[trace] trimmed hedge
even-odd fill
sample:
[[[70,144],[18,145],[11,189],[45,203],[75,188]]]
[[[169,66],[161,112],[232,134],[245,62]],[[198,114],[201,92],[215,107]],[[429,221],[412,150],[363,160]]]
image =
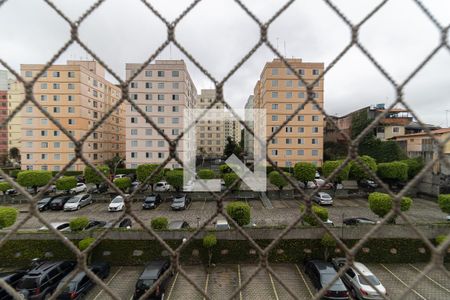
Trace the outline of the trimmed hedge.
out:
[[[0,182],[0,191],[4,193],[9,189],[10,189],[12,188],[11,184],[5,181],[4,182]]]
[[[73,219],[72,219],[69,224],[71,231],[80,231],[84,229],[89,223],[89,219],[86,217],[78,217]]]
[[[240,201],[236,201],[228,204],[226,208],[227,213],[238,225],[242,226],[246,225],[250,223],[250,206],[246,203]]]
[[[197,173],[198,177],[201,179],[214,179],[216,176],[213,170],[209,169],[200,169]]]
[[[156,230],[164,230],[168,228],[168,219],[165,217],[156,217],[151,220],[151,227]]]
[[[383,193],[375,192],[368,195],[369,206],[370,210],[380,217],[382,218],[389,213],[393,206],[393,201],[390,195]],[[400,211],[405,211],[409,210],[412,204],[412,199],[408,197],[403,197],[400,206]],[[395,220],[395,216],[391,221],[394,222]]]
[[[0,229],[1,229],[12,226],[16,221],[18,213],[18,211],[16,208],[10,207],[0,207]]]
[[[136,169],[131,169],[121,168],[117,168],[116,170],[116,174],[136,174]]]
[[[441,210],[445,213],[450,214],[450,194],[442,194],[438,196],[438,203]]]
[[[317,205],[313,205],[312,208],[312,212],[316,215],[325,223],[328,219],[328,210],[325,208]],[[319,226],[319,222],[317,220],[314,216],[310,214],[306,214],[303,218],[303,221],[311,226]],[[300,206],[300,210],[303,214],[306,208],[303,204],[301,205]]]

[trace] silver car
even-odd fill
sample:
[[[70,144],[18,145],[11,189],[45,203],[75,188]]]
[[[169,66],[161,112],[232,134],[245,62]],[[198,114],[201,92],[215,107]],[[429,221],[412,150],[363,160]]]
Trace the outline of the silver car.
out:
[[[382,295],[386,296],[387,295],[385,287],[381,283],[375,275],[363,264],[358,262],[354,262],[352,266],[348,268],[346,272],[344,272],[341,278],[344,283],[347,287],[353,299],[370,300],[380,299],[384,299]],[[334,258],[332,262],[336,270],[338,270],[345,265],[347,259],[343,258]],[[378,291],[378,292],[370,285],[371,283]],[[361,276],[362,273],[365,277]]]
[[[79,210],[80,208],[92,203],[93,202],[92,197],[90,194],[81,194],[74,196],[67,201],[64,205],[64,211],[70,211]]]
[[[333,204],[333,200],[331,196],[327,193],[324,192],[320,192],[313,196],[313,200],[319,204],[322,205],[331,205]]]

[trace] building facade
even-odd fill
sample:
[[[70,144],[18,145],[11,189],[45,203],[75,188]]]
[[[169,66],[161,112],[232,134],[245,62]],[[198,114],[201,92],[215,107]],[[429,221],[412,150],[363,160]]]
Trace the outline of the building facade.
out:
[[[280,59],[275,59],[271,62],[266,63],[254,90],[254,108],[261,108],[266,109],[266,134],[268,138],[299,106],[303,107],[299,112],[277,135],[267,146],[267,154],[279,167],[292,167],[298,162],[309,162],[321,167],[323,160],[323,140],[324,118],[318,107],[312,103],[304,104],[307,99],[306,87],[284,64]],[[312,82],[323,72],[324,64],[318,63],[304,62],[300,59],[287,59],[288,63],[301,73],[306,82]],[[324,98],[324,84],[322,78],[314,88],[314,98],[319,106],[323,108]]]
[[[130,84],[129,90],[131,100],[143,110],[149,118],[153,120],[164,132],[170,139],[174,139],[184,131],[184,114],[186,110],[191,110],[195,107],[197,91],[183,60],[156,60],[154,64],[149,64]],[[170,153],[168,143],[144,118],[131,104],[127,103],[126,108],[126,168],[136,168],[141,164],[160,164],[168,158]],[[126,67],[126,75],[129,79],[142,64],[128,63]],[[183,160],[183,139],[190,138],[185,136],[179,141],[176,152],[179,158]],[[166,166],[172,168],[181,167],[177,161],[173,160]]]
[[[5,124],[5,126],[1,126],[0,129],[0,156],[2,160],[3,163],[8,156],[8,124]],[[8,116],[8,91],[6,90],[0,90],[0,124],[4,124]]]
[[[53,65],[37,81],[34,88],[34,95],[37,101],[74,137],[79,140],[99,121],[105,116],[120,99],[121,93],[119,88],[105,79],[105,70],[100,64],[94,61],[69,61],[64,65]],[[21,143],[22,169],[44,170],[59,171],[75,156],[75,146],[66,135],[33,104],[29,103],[23,108],[21,115]],[[115,156],[124,157],[125,151],[125,111],[122,104],[87,138],[82,149],[85,157],[93,164],[99,165]],[[38,64],[21,65],[21,74],[26,80],[30,80],[45,66]],[[86,165],[78,159],[69,169],[73,170],[82,171]]]
[[[244,128],[243,127],[244,133],[244,148],[245,158],[247,162],[252,162],[254,157],[254,136],[248,131]],[[254,108],[254,96],[250,95],[247,100],[246,104],[245,105],[245,122],[248,127],[253,130],[254,128],[254,122],[253,113],[252,109]]]
[[[22,131],[22,119],[23,109],[18,111],[9,122],[8,127],[8,151],[13,148],[21,149]],[[14,81],[9,85],[8,98],[8,115],[11,115],[16,108],[24,99],[24,89],[22,84],[18,81]]]

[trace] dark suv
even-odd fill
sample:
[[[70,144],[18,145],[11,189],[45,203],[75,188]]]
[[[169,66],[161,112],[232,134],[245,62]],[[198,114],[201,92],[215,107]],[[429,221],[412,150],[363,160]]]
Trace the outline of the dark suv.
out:
[[[0,279],[2,279],[7,283],[14,288],[15,288],[18,283],[23,276],[28,272],[24,270],[18,270],[16,271],[15,271],[0,273]],[[6,291],[1,288],[0,289],[0,300],[8,300],[13,299],[13,297],[9,295]]]
[[[23,297],[25,299],[33,300],[44,299],[53,293],[60,281],[74,269],[75,265],[75,261],[60,261],[56,262],[42,262],[38,263],[23,276],[16,288]]]
[[[332,264],[324,261],[316,260],[309,260],[305,265],[305,272],[310,278],[314,286],[318,291],[330,283],[336,275],[337,273]],[[325,293],[322,299],[345,300],[349,299],[348,292],[342,280],[338,277],[331,285]]]
[[[173,197],[173,201],[171,205],[172,210],[186,210],[190,202],[190,198],[185,194],[181,194]]]
[[[146,266],[143,272],[140,276],[136,284],[135,291],[133,299],[139,299],[147,290],[151,288],[156,281],[163,275],[166,270],[170,268],[170,260],[161,260],[159,261],[154,261],[146,265]],[[155,290],[147,299],[162,299],[165,292],[166,287],[170,278],[168,275],[164,281],[161,284],[157,286]]]
[[[162,201],[161,196],[158,194],[150,194],[144,199],[143,206],[142,204],[143,209],[152,209],[157,207]]]
[[[73,197],[68,195],[66,196],[60,196],[53,199],[52,200],[50,204],[50,209],[53,210],[63,210],[64,206],[64,205],[68,200],[72,198]]]

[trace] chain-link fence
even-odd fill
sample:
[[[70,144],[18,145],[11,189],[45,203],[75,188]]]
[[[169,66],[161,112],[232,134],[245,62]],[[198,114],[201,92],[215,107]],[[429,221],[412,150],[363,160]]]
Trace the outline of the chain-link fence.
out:
[[[269,261],[269,254],[286,235],[303,220],[306,215],[312,214],[321,227],[334,239],[346,258],[345,264],[333,279],[314,295],[314,300],[324,296],[328,288],[353,264],[356,255],[376,232],[395,215],[401,217],[427,247],[431,254],[431,261],[414,279],[399,298],[408,299],[414,296],[414,288],[432,270],[440,269],[450,281],[450,274],[442,263],[450,243],[450,239],[438,246],[434,245],[420,230],[416,229],[409,216],[401,211],[401,198],[440,160],[441,164],[450,164],[444,155],[444,148],[449,139],[440,142],[424,124],[403,98],[405,87],[441,49],[449,51],[448,35],[449,25],[445,26],[439,23],[420,0],[412,0],[435,27],[441,36],[441,40],[430,53],[403,82],[397,82],[376,60],[361,42],[359,35],[361,29],[367,21],[379,12],[389,1],[382,1],[358,23],[354,24],[346,16],[331,0],[323,0],[348,27],[351,33],[351,38],[348,44],[313,82],[306,82],[298,70],[292,67],[268,39],[268,29],[279,16],[290,7],[294,0],[288,1],[266,21],[261,20],[240,0],[233,1],[260,27],[259,39],[249,52],[221,79],[215,78],[176,38],[175,31],[181,20],[193,10],[201,0],[195,0],[173,21],[167,20],[148,0],[141,0],[145,5],[167,28],[167,38],[128,80],[124,80],[111,69],[79,36],[79,29],[87,18],[103,4],[106,0],[98,0],[76,20],[71,20],[50,0],[43,1],[70,25],[71,31],[70,39],[60,48],[46,65],[30,81],[26,80],[4,60],[0,58],[0,63],[22,83],[25,91],[25,98],[8,117],[2,126],[6,126],[25,105],[32,104],[57,127],[75,144],[75,157],[46,185],[47,189],[78,160],[95,169],[97,174],[117,193],[125,197],[125,209],[115,221],[113,227],[126,217],[130,217],[161,244],[170,256],[171,266],[140,299],[145,298],[156,290],[158,285],[175,271],[192,285],[204,299],[210,299],[210,295],[192,279],[180,264],[180,253],[218,216],[223,216],[251,244],[259,258],[259,263],[234,292],[223,296],[230,299],[239,298],[241,293],[263,269],[295,299],[300,298],[274,270]],[[307,88],[307,99],[304,104],[316,104],[326,121],[337,129],[337,125],[314,99],[313,88],[341,59],[352,48],[358,48],[393,87],[396,92],[396,100],[353,140],[349,136],[342,134],[348,144],[348,155],[340,167],[333,171],[325,182],[330,182],[346,166],[353,161],[360,165],[394,200],[395,204],[390,212],[361,239],[351,248],[345,243],[317,216],[312,211],[312,196],[322,188],[319,187],[309,192],[299,187],[298,183],[288,176],[267,156],[268,163],[285,178],[304,199],[306,209],[274,239],[267,247],[262,247],[224,211],[223,199],[239,183],[239,179],[222,193],[211,193],[217,204],[216,211],[193,232],[189,236],[179,247],[173,248],[132,210],[131,200],[140,189],[127,196],[110,181],[102,172],[98,171],[83,153],[83,146],[87,139],[111,114],[116,108],[125,103],[131,105],[169,144],[170,155],[152,174],[146,181],[141,183],[141,187],[162,170],[169,161],[174,160],[183,165],[177,154],[177,147],[184,133],[172,140],[146,114],[140,107],[130,100],[129,85],[144,68],[156,58],[170,43],[177,48],[208,78],[214,83],[216,93],[214,102],[208,108],[212,108],[217,103],[223,103],[226,108],[233,112],[233,108],[224,100],[223,91],[227,82],[244,63],[261,47],[266,47],[287,66]],[[119,84],[122,95],[120,100],[79,140],[75,139],[64,126],[42,107],[33,95],[33,88],[39,78],[72,44],[78,44],[106,69]],[[401,105],[411,112],[427,134],[438,146],[438,156],[428,162],[420,172],[398,193],[394,193],[358,156],[358,145],[362,140],[387,114],[395,105]],[[90,252],[103,240],[111,229],[104,229],[89,247],[82,251],[59,231],[50,226],[49,221],[37,210],[36,203],[42,196],[45,189],[33,196],[0,169],[0,174],[20,193],[26,196],[29,202],[29,213],[9,230],[0,241],[0,250],[7,242],[30,218],[36,218],[64,243],[66,247],[76,255],[77,267],[66,279],[67,284],[82,269],[111,299],[120,299],[109,287],[87,267],[87,258]],[[0,278],[0,286],[16,299],[20,299],[19,294],[9,285]],[[301,106],[266,140],[271,141],[288,122],[300,112]],[[244,128],[252,134],[252,130],[238,115],[234,114]],[[373,282],[357,270],[373,289],[377,289]],[[55,300],[64,287],[59,287],[50,298]],[[8,0],[0,0],[0,9],[3,4]],[[381,298],[387,299],[389,297],[380,293]]]

